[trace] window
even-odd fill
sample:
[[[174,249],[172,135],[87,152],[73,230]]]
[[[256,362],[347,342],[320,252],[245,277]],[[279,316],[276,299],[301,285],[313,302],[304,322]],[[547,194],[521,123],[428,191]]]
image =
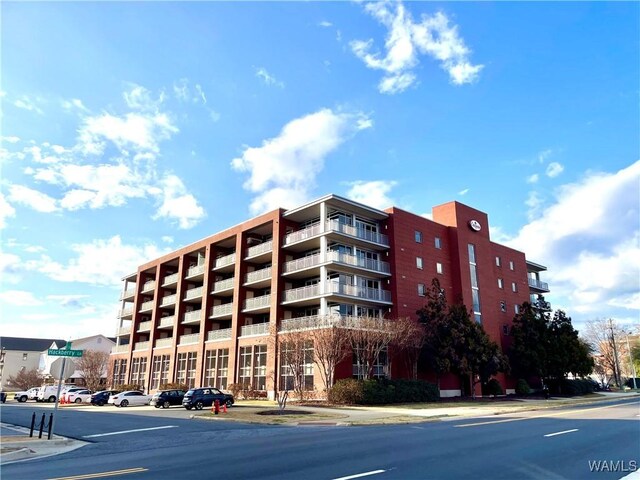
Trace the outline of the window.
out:
[[[295,389],[296,383],[306,390],[313,390],[314,386],[313,381],[313,374],[314,352],[312,341],[306,341],[301,345],[297,345],[293,342],[284,342],[280,351],[280,389],[291,390]]]
[[[503,331],[503,335],[508,336],[510,332],[510,330],[509,325],[503,325],[502,329]]]
[[[254,345],[253,366],[254,371],[253,374],[253,388],[256,390],[266,390],[266,372],[267,350],[267,345]]]
[[[436,272],[439,274],[443,274],[443,267],[442,263],[438,262],[436,264]]]
[[[23,361],[27,361],[28,357],[28,353],[23,353],[22,358]]]
[[[360,379],[364,378],[368,368],[366,364],[366,353],[362,348],[356,347],[353,353],[353,357],[352,374],[354,378]],[[389,366],[387,348],[385,347],[379,354],[371,366],[371,378],[387,378],[388,366]]]
[[[132,359],[131,366],[131,383],[137,385],[141,388],[145,388],[146,372],[147,362],[147,358],[145,357],[143,358],[136,358]]]
[[[251,382],[251,368],[252,346],[240,347],[240,360],[239,379],[239,383],[246,386],[249,386]]]
[[[512,282],[512,290],[513,292],[517,292],[518,291],[517,286],[518,285],[514,282]]]
[[[440,237],[435,237],[434,242],[435,240],[435,248],[437,249],[441,249],[441,241]]]
[[[498,284],[498,288],[503,289],[504,287],[503,283],[503,279],[502,278],[498,278],[497,282]]]
[[[513,261],[509,261],[509,266],[510,270],[514,271],[512,270],[514,270],[514,263]]]
[[[500,309],[502,312],[506,312],[507,308],[506,306],[506,302],[504,301],[500,301]]]
[[[425,284],[419,283],[418,286],[418,295],[421,296],[425,296],[426,294],[426,288]]]
[[[113,366],[113,370],[112,385],[120,385],[125,383],[126,379],[127,363],[127,359],[115,359]]]
[[[422,257],[416,257],[416,266],[417,268],[422,270],[423,268],[423,261]]]
[[[500,267],[501,265],[501,258],[498,256],[495,257],[496,266]]]
[[[519,305],[517,304],[514,305],[514,310],[515,314],[519,314],[520,312]]]
[[[418,243],[422,243],[422,232],[418,231],[415,231],[415,235],[414,233],[415,238],[415,242]]]
[[[470,270],[470,278],[472,289],[472,296],[473,310],[474,320],[478,323],[482,323],[482,319],[479,290],[477,274],[475,245],[471,244],[468,244],[468,250]]]
[[[197,352],[188,352],[187,355],[187,364],[186,383],[189,388],[193,388],[195,386],[195,382],[197,359]]]

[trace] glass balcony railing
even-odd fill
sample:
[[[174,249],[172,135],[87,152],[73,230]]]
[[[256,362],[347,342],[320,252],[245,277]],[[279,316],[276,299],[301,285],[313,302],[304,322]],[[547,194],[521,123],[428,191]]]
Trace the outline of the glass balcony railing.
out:
[[[384,274],[390,274],[390,264],[386,262],[335,251],[330,251],[326,253],[326,261],[344,264]],[[283,266],[283,273],[290,273],[323,264],[320,252],[318,253],[287,262]]]
[[[193,288],[186,291],[184,299],[185,301],[194,299],[201,298],[203,294],[203,287],[201,286],[199,287]]]
[[[171,316],[162,317],[159,323],[158,328],[164,328],[173,327],[175,319],[175,315],[171,315]]]
[[[233,311],[233,303],[225,303],[227,304],[216,305],[211,308],[211,312],[210,317],[217,317],[222,316],[231,315]]]
[[[164,307],[165,306],[170,306],[175,304],[176,302],[176,294],[172,294],[164,297],[161,300],[160,306]]]
[[[150,321],[143,321],[145,322],[140,322],[140,323],[137,330],[139,332],[143,332],[150,331],[152,326],[152,322]]]
[[[241,336],[267,335],[269,332],[269,322],[263,323],[250,325],[246,325],[241,327]]]
[[[327,222],[327,230],[341,233],[353,237],[386,246],[389,246],[389,239],[387,235],[357,227],[345,224],[336,220],[331,220]]]
[[[246,258],[253,257],[264,253],[271,252],[273,248],[273,244],[272,240],[270,240],[251,247],[250,246],[247,250]]]
[[[212,330],[207,333],[207,341],[216,341],[227,340],[232,338],[232,328],[227,328],[225,329]]]
[[[173,345],[173,337],[169,337],[167,338],[161,338],[156,340],[155,343],[155,348],[161,348],[172,347]]]
[[[164,277],[163,282],[163,286],[169,286],[175,284],[176,284],[179,279],[179,277],[178,273],[174,273]]]
[[[116,336],[122,336],[129,335],[131,332],[131,327],[130,325],[128,326],[119,327],[116,332]]]
[[[272,275],[272,267],[267,267],[256,271],[248,272],[245,276],[245,283],[251,283],[259,281],[266,279],[270,279]]]
[[[196,310],[188,312],[187,311],[184,315],[182,324],[183,323],[190,323],[199,322],[201,318],[202,314],[202,310]]]
[[[236,259],[236,255],[237,254],[234,253],[216,258],[214,268],[219,268],[227,266],[235,263]]]
[[[156,285],[156,281],[155,280],[151,280],[149,281],[148,281],[143,284],[142,290],[143,294],[145,292],[153,291],[154,290]]]
[[[112,348],[111,353],[114,354],[121,353],[125,353],[129,352],[130,344],[125,344],[121,345],[117,345],[113,347]]]
[[[133,306],[129,306],[131,307],[125,307],[121,310],[120,315],[120,317],[127,317],[132,315],[133,313]]]
[[[231,289],[234,287],[234,277],[231,277],[231,278],[214,282],[213,289],[212,293],[214,293]]]
[[[195,334],[181,335],[179,338],[179,345],[193,344],[197,344],[199,341],[200,336],[198,332]]]
[[[129,288],[124,291],[121,296],[121,299],[130,298],[134,296],[136,292],[135,287],[131,287],[133,288]]]
[[[134,345],[134,351],[146,350],[149,349],[150,345],[150,342],[148,341],[144,341],[142,342],[136,342]]]
[[[320,284],[302,287],[294,289],[285,290],[283,293],[283,302],[289,302],[302,300],[326,294],[336,294],[343,295],[380,302],[391,303],[391,292],[384,290],[338,283],[328,282],[323,292]]]
[[[322,233],[320,224],[316,224],[305,228],[288,234],[284,236],[283,243],[285,245],[287,245],[303,240],[316,236]]]
[[[288,302],[301,300],[314,297],[321,295],[320,284],[315,284],[317,285],[312,285],[293,289],[285,290],[283,293],[283,302]]]
[[[140,307],[139,312],[145,312],[153,310],[153,309],[155,302],[152,300],[144,302],[143,302]]]
[[[244,310],[249,310],[266,307],[270,306],[271,299],[271,295],[267,294],[259,297],[247,298],[244,303]]]
[[[548,292],[549,292],[548,284],[547,282],[543,282],[539,280],[532,278],[528,277],[528,285],[531,287]]]
[[[189,268],[186,275],[187,278],[199,275],[203,273],[205,268],[204,264],[200,264],[202,265],[196,265]]]

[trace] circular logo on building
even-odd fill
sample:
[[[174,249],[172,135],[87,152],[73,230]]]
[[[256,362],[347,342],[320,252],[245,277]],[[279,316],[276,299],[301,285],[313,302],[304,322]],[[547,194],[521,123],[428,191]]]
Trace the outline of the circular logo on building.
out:
[[[475,231],[477,232],[481,230],[481,225],[478,221],[474,220],[471,220],[469,223],[470,228]]]

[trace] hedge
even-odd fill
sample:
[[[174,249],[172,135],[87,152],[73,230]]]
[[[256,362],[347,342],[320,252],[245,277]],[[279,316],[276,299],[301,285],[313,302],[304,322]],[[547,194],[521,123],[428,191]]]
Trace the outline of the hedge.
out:
[[[329,402],[339,404],[352,404],[373,405],[399,403],[431,402],[439,400],[439,392],[436,385],[420,380],[408,380],[402,379],[392,380],[388,379],[368,380],[343,379],[337,381],[335,385],[330,389],[328,397]]]

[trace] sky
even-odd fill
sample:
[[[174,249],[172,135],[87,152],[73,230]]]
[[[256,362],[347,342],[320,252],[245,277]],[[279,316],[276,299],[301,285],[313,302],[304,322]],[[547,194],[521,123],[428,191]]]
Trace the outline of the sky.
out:
[[[332,192],[378,208],[395,206],[429,217],[432,206],[455,200],[489,213],[492,239],[526,252],[527,259],[549,267],[540,279],[549,282],[551,306],[565,310],[579,330],[590,319],[613,318],[626,325],[639,324],[640,300],[640,44],[640,5],[636,2],[290,2],[41,2],[1,2],[0,135],[1,335],[73,339],[98,334],[114,336],[123,276],[135,272],[138,265],[277,207],[291,208]]]

